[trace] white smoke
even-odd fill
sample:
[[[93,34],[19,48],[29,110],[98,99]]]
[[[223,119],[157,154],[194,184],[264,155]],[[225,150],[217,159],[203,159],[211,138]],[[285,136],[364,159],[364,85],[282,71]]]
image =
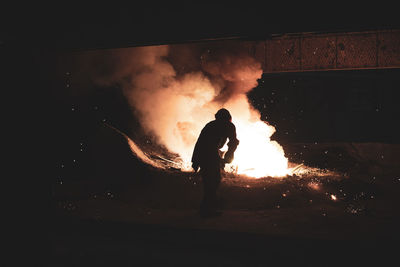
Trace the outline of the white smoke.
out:
[[[122,87],[123,91],[145,131],[157,138],[158,142],[172,152],[179,154],[184,161],[189,164],[194,145],[201,130],[207,122],[214,119],[214,115],[219,108],[224,107],[230,111],[234,121],[256,122],[260,120],[260,114],[249,104],[246,93],[258,85],[257,80],[261,78],[262,73],[261,64],[251,57],[244,46],[239,43],[210,43],[208,44],[196,44],[141,47],[118,49],[101,53],[95,52],[90,55],[86,55],[86,61],[95,62],[90,69],[93,79],[97,84],[104,85],[117,84]],[[266,125],[265,141],[267,142],[275,130],[272,126]]]

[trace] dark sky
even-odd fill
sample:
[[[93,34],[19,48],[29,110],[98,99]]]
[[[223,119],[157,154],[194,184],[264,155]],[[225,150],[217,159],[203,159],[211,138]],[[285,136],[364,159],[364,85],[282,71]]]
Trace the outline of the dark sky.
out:
[[[56,4],[41,5],[37,3],[5,6],[1,11],[1,18],[0,35],[2,39],[26,42],[26,44],[39,44],[51,48],[57,47],[66,48],[103,47],[159,43],[226,37],[237,37],[262,38],[272,33],[308,32],[315,31],[347,31],[368,30],[399,27],[400,23],[394,6],[382,3],[343,4],[337,3],[321,4],[291,3],[265,2],[263,5],[231,1],[228,3],[215,3],[211,4],[199,3],[175,4],[169,1],[164,3],[140,2],[135,1],[127,6],[120,6],[109,4],[100,4],[92,5],[81,3],[77,5],[70,3],[62,5]]]

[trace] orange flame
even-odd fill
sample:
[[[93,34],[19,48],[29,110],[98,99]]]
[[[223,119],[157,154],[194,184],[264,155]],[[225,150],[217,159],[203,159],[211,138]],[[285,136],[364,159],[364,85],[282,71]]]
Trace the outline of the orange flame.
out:
[[[231,112],[237,132],[237,138],[241,141],[235,153],[233,163],[225,165],[225,171],[230,172],[234,172],[256,178],[271,176],[279,177],[285,176],[291,172],[288,166],[288,160],[284,155],[283,148],[275,141],[270,140],[271,135],[275,132],[275,128],[259,119],[259,113],[249,105],[246,95],[243,94],[226,104],[225,107]],[[186,169],[190,168],[190,156],[182,157],[185,163]],[[226,152],[227,148],[226,144],[221,150]],[[189,144],[191,149],[194,147],[194,144]]]
[[[235,154],[234,161],[225,168],[228,169],[236,169],[238,174],[244,174],[252,177],[259,178],[269,176],[284,176],[288,174],[288,159],[284,156],[284,152],[281,146],[275,141],[271,141],[269,138],[275,130],[274,128],[261,121],[254,122],[240,121],[236,122],[237,128],[237,132],[240,143]]]

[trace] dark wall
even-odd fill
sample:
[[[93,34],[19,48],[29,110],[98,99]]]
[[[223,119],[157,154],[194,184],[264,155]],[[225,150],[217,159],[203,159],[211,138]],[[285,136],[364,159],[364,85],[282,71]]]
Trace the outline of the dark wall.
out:
[[[400,83],[400,69],[385,69],[383,70],[370,70],[292,73],[266,74],[259,81],[259,86],[249,93],[249,97],[254,106],[261,111],[262,119],[275,126],[277,131],[272,138],[282,142],[371,142],[399,143],[400,132],[398,126],[400,112],[398,102],[400,95],[399,89]]]

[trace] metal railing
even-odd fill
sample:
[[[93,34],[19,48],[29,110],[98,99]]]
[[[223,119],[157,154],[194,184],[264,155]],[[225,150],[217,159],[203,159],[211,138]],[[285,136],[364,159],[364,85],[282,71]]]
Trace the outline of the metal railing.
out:
[[[278,36],[272,36],[269,40],[254,42],[249,47],[249,51],[255,58],[261,62],[264,73],[285,72],[314,71],[323,70],[371,69],[394,68],[400,68],[400,30],[395,30],[386,30],[362,32],[328,33],[306,33],[290,34]]]

